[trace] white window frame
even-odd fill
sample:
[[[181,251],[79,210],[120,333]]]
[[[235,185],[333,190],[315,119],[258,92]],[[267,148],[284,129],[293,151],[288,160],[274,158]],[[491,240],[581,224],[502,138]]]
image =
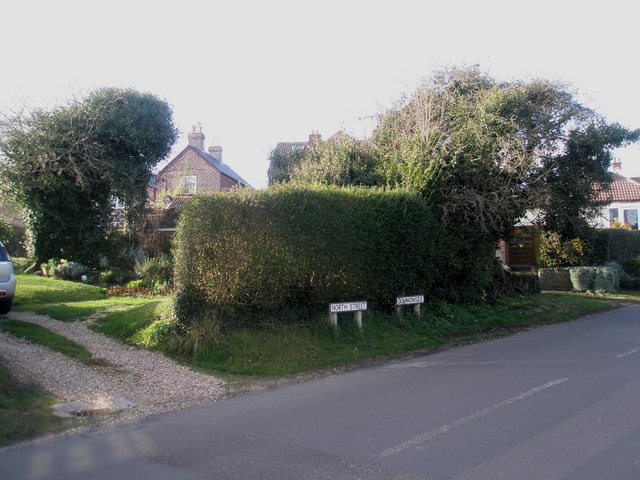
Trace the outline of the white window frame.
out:
[[[197,175],[185,175],[178,178],[178,187],[180,191],[189,194],[195,194],[197,190]]]
[[[638,230],[638,209],[634,208],[630,208],[628,209],[624,209],[623,212],[624,223],[630,225],[633,230]],[[632,223],[628,220],[632,220],[633,218],[636,222]],[[629,216],[628,214],[629,211]]]

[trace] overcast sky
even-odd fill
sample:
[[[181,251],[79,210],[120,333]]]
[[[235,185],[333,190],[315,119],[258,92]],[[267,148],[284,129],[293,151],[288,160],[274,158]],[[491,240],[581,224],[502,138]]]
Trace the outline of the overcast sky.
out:
[[[631,1],[515,0],[375,1],[345,0],[185,1],[112,0],[104,2],[62,0],[16,1],[0,0],[0,46],[2,70],[0,77],[0,109],[4,111],[22,104],[45,107],[102,86],[130,87],[158,95],[172,105],[175,123],[184,134],[174,146],[173,155],[186,146],[186,134],[198,121],[202,126],[206,145],[219,144],[223,146],[223,160],[255,187],[265,187],[269,151],[280,141],[305,141],[312,130],[319,130],[325,138],[342,129],[360,138],[371,133],[371,118],[438,67],[477,64],[491,75],[502,80],[545,78],[570,83],[583,101],[609,119],[631,128],[640,128],[640,111],[638,51],[640,37],[637,14]],[[640,177],[640,148],[634,146],[616,154],[623,160],[623,175]]]

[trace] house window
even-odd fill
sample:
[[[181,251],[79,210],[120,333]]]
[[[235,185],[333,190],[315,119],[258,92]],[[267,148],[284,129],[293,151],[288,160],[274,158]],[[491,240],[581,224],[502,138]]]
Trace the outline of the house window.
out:
[[[630,225],[633,230],[638,230],[638,210],[636,209],[625,209],[624,212],[624,223]]]
[[[179,177],[178,188],[181,193],[192,194],[196,194],[197,181],[197,177],[194,175],[190,175],[186,176]]]
[[[618,208],[610,208],[609,211],[609,219],[610,227],[613,227],[616,220],[619,222],[620,221],[619,212]]]

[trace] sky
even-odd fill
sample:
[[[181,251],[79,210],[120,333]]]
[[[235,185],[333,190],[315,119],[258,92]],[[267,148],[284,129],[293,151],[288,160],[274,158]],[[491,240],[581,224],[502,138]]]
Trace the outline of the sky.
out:
[[[201,123],[206,145],[220,144],[223,148],[223,161],[257,189],[267,186],[268,153],[281,141],[304,141],[317,129],[325,139],[341,129],[361,139],[372,133],[376,116],[436,70],[448,66],[476,65],[499,80],[549,79],[568,83],[583,103],[601,113],[608,121],[640,129],[640,108],[638,51],[640,36],[634,4],[627,0],[594,1],[554,0],[523,1],[515,0],[389,0],[310,0],[225,1],[113,0],[100,2],[87,0],[0,0],[0,112],[7,113],[22,106],[51,107],[100,87],[123,87],[153,93],[172,105],[175,125],[182,131],[169,159],[188,145],[186,135],[194,124]],[[640,147],[634,146],[617,151],[624,176],[640,176]]]

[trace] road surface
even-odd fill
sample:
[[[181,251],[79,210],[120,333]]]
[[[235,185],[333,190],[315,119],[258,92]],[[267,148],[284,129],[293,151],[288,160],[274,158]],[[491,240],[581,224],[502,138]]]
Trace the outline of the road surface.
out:
[[[0,450],[0,479],[241,479],[245,480],[334,479],[577,480],[640,479],[640,306],[635,306],[565,324],[546,327],[504,338],[409,360],[389,362],[330,377],[249,396],[223,400],[206,407],[160,415],[140,423],[74,436],[41,440]]]

